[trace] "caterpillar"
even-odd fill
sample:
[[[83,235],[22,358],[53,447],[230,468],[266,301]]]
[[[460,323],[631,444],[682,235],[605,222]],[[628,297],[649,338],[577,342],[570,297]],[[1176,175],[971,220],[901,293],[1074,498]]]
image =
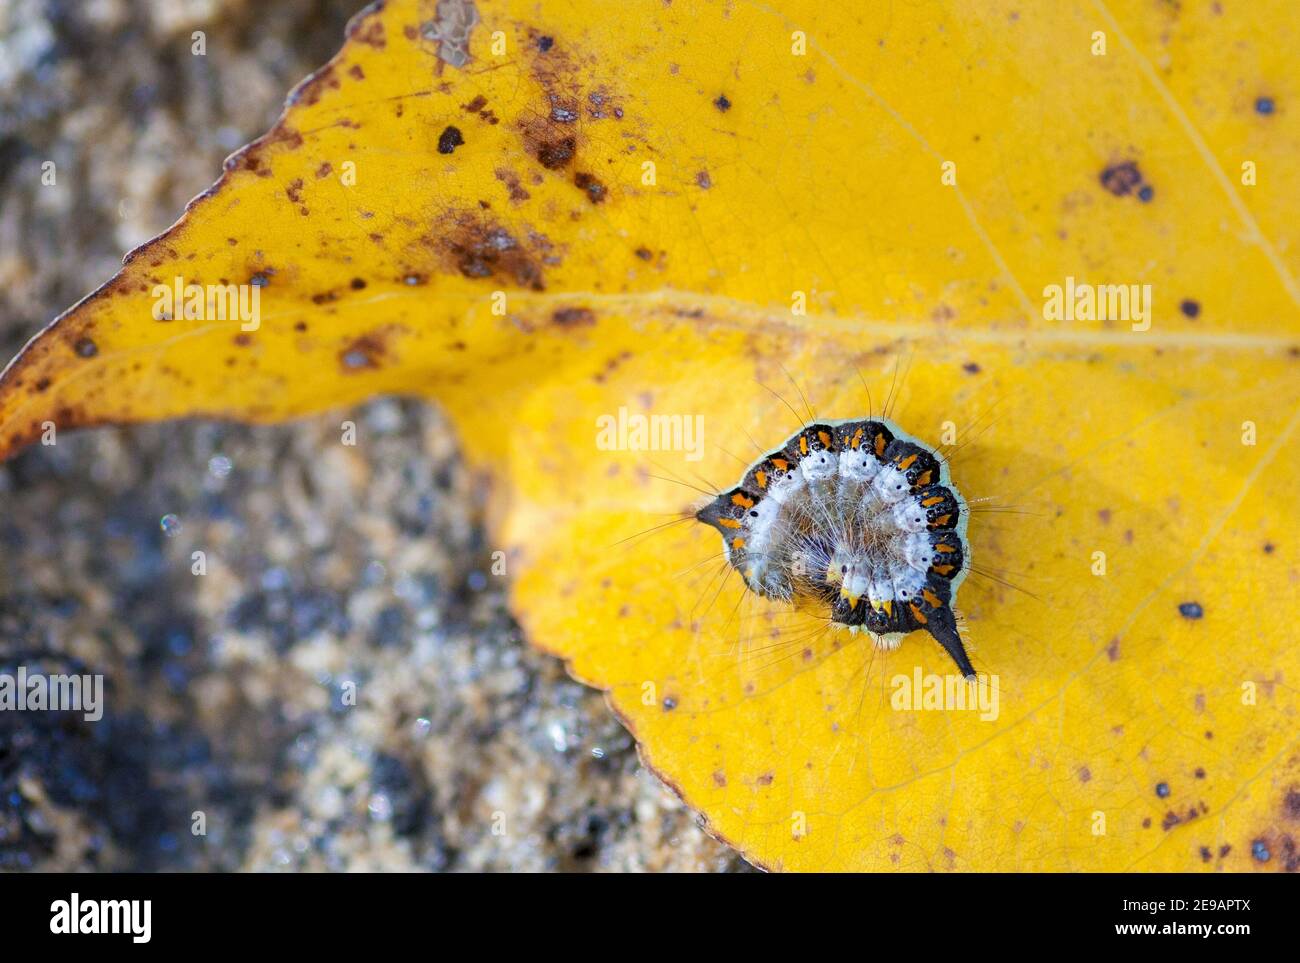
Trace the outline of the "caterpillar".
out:
[[[738,484],[698,509],[693,517],[721,534],[727,563],[741,574],[747,589],[767,599],[828,610],[830,623],[870,635],[878,649],[895,649],[907,634],[924,629],[949,655],[965,678],[976,675],[959,633],[953,604],[970,565],[966,503],[952,482],[947,461],[885,417],[808,422],[780,446],[749,465]]]

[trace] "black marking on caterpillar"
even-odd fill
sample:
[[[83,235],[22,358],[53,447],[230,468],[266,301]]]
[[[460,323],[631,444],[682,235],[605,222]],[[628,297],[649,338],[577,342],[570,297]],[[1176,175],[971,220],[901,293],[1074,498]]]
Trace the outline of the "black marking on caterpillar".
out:
[[[761,596],[799,606],[808,604],[829,610],[830,622],[870,634],[879,648],[895,649],[906,633],[924,629],[943,647],[967,679],[975,676],[958,630],[953,604],[969,568],[966,503],[952,483],[947,462],[885,417],[807,423],[780,447],[752,463],[737,486],[717,496],[695,513],[695,518],[720,532],[729,564],[740,573],[748,589]]]

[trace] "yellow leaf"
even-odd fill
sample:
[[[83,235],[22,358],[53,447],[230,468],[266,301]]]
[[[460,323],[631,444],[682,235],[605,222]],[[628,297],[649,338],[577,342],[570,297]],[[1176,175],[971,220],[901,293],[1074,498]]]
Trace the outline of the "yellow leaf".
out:
[[[466,454],[488,479],[496,538],[510,553],[514,608],[530,638],[608,694],[653,768],[752,862],[781,869],[1300,869],[1300,759],[1296,714],[1297,537],[1300,293],[1300,84],[1289,57],[1300,38],[1288,4],[919,3],[890,7],[815,2],[531,3],[396,0],[359,16],[340,55],[296,90],[278,126],[228,161],[226,173],[166,234],[133,253],[121,274],[45,330],[8,369],[0,386],[0,452],[9,453],[55,428],[200,414],[268,422],[390,391],[436,398],[455,418]],[[692,523],[625,540],[698,502],[667,475],[724,489],[796,428],[799,389],[823,417],[862,417],[887,394],[898,369],[892,417],[930,445],[955,431],[954,482],[968,499],[1024,510],[971,514],[972,574],[958,597],[986,705],[951,712],[897,707],[900,690],[951,672],[945,653],[919,632],[888,654],[717,579],[718,535]],[[703,446],[656,453],[598,445],[598,421],[624,414],[702,418]],[[154,320],[176,284],[245,286],[248,318]],[[1052,285],[1070,293],[1089,285],[1137,286],[1107,320],[1052,314]]]

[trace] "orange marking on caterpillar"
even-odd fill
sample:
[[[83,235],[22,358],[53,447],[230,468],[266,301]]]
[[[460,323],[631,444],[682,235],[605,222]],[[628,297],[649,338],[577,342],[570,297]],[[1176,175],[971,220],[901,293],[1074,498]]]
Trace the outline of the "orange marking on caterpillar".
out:
[[[916,620],[922,625],[928,624],[928,620],[920,610],[914,603],[909,603],[909,608]]]
[[[741,522],[737,520],[729,518],[721,518],[717,520],[719,525],[727,528],[738,529],[741,527]]]
[[[922,589],[922,596],[926,602],[934,608],[938,608],[942,606],[942,601],[927,588]]]
[[[733,494],[731,500],[733,504],[747,508],[752,508],[755,503],[754,500],[749,498],[742,493],[737,493]]]
[[[786,459],[778,458],[774,458],[772,461],[773,465],[779,470],[784,472],[788,470],[789,463]]]
[[[851,442],[851,447],[855,450],[859,448],[864,434],[864,429],[860,427],[854,433]]]
[[[875,453],[878,457],[882,457],[886,446],[885,438],[883,434],[877,434],[874,443],[874,449]]]
[[[912,465],[916,461],[918,456],[914,454],[909,455],[898,463],[899,468],[904,471]]]
[[[933,571],[941,575],[947,576],[953,571],[954,566],[950,564],[943,564],[941,565],[935,565],[931,567]]]
[[[809,451],[808,441],[806,436],[800,436],[800,451],[802,455],[807,455]]]
[[[760,488],[765,489],[767,482],[767,474],[760,470],[755,472],[755,480]]]
[[[935,520],[935,524],[941,526],[945,525],[950,521],[951,516],[950,514],[946,514],[942,516]]]
[[[826,431],[819,431],[818,434],[819,439],[824,447],[829,449],[831,445],[831,436]]]
[[[932,470],[927,470],[917,479],[916,487],[924,487],[930,484],[932,476]]]

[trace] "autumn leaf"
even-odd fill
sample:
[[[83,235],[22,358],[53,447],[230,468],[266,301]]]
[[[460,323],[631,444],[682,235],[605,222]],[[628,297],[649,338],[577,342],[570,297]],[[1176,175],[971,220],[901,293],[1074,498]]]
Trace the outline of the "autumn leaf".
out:
[[[1300,38],[1288,5],[1014,4],[570,3],[398,0],[359,14],[339,55],[295,90],[278,125],[230,159],[222,176],[168,232],[129,255],[121,273],[34,338],[0,382],[0,449],[6,454],[64,428],[198,415],[270,422],[391,392],[436,399],[451,415],[488,495],[496,540],[507,553],[514,611],[532,640],[607,694],[652,767],[753,863],[781,869],[1296,870],[1300,811],[1295,632],[1299,551],[1288,509],[1299,486],[1300,83],[1288,57]],[[919,633],[888,654],[764,601],[724,578],[717,534],[690,522],[647,531],[700,503],[690,486],[722,491],[805,420],[878,414],[888,395],[893,419],[932,445],[953,440],[952,478],[969,500],[972,572],[959,597],[983,704],[928,709],[921,693],[951,671],[944,651]],[[597,427],[655,415],[684,430],[674,451],[601,444]]]

